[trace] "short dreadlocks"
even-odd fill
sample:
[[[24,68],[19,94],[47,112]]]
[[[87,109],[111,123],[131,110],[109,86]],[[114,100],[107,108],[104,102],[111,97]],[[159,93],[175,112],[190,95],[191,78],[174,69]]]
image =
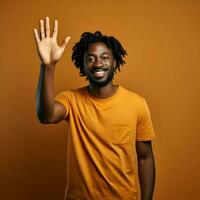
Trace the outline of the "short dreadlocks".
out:
[[[127,53],[122,46],[118,40],[112,36],[101,35],[103,34],[99,31],[97,31],[93,33],[89,32],[84,32],[81,36],[80,41],[75,44],[72,50],[73,52],[72,56],[72,60],[77,68],[79,68],[80,72],[80,76],[85,76],[84,67],[84,62],[83,58],[85,51],[87,51],[89,47],[92,43],[101,42],[105,43],[108,48],[109,49],[110,49],[113,55],[115,62],[116,62],[115,71],[116,72],[117,68],[120,72],[120,65],[126,64],[123,58],[127,55]]]

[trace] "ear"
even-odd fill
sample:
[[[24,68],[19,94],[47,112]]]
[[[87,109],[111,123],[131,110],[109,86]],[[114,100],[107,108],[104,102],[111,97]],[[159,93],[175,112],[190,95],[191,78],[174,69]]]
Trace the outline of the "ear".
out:
[[[115,69],[116,67],[116,61],[114,59],[114,65],[113,65]]]

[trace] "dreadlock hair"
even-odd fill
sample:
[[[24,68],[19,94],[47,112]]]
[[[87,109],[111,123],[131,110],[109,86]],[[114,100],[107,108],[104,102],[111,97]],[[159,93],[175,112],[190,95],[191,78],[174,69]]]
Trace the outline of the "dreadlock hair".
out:
[[[97,31],[93,33],[89,32],[84,32],[81,36],[80,41],[75,44],[72,50],[73,51],[72,56],[72,61],[75,65],[77,69],[78,67],[80,71],[80,76],[85,76],[84,67],[84,59],[83,59],[85,51],[87,51],[89,47],[92,43],[101,42],[105,43],[108,49],[110,49],[113,55],[113,57],[116,63],[114,70],[116,74],[117,68],[120,72],[120,65],[126,64],[123,58],[127,55],[127,53],[122,46],[118,40],[112,36],[101,35],[103,34],[99,31]]]

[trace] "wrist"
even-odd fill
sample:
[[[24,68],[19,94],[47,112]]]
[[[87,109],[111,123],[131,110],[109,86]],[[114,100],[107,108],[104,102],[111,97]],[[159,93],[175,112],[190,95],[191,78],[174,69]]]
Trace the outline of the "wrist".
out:
[[[43,67],[50,68],[54,68],[56,64],[57,63],[53,63],[47,64],[41,63],[42,68]]]
[[[57,64],[47,64],[41,63],[41,69],[42,67],[44,71],[51,72],[55,70],[55,65]]]
[[[53,76],[55,72],[55,64],[47,64],[41,63],[41,69],[42,73],[46,76]]]

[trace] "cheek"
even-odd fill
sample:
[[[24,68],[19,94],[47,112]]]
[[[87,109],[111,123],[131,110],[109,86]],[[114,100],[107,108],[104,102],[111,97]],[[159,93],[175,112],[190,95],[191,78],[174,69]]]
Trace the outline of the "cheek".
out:
[[[86,72],[87,71],[89,67],[88,66],[87,62],[84,60],[83,63],[83,68]]]
[[[115,63],[111,60],[106,60],[108,61],[104,61],[103,64],[109,66],[113,66],[114,64]]]
[[[114,68],[115,66],[115,62],[110,62],[110,66]]]
[[[91,68],[90,66],[86,65],[84,65],[84,71],[87,72],[85,73],[90,72]]]
[[[111,59],[108,61],[111,66],[114,66],[115,64],[115,60],[113,59]]]

